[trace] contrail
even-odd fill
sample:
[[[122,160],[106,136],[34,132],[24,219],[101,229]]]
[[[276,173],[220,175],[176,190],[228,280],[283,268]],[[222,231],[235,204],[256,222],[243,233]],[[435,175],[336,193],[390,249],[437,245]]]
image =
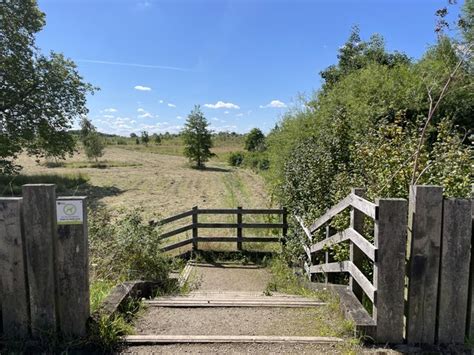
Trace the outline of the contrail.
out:
[[[143,68],[160,69],[167,70],[171,70],[187,72],[193,71],[192,69],[177,67],[170,66],[152,65],[143,64],[135,63],[131,63],[115,62],[98,60],[80,59],[75,60],[78,62],[89,63],[98,64],[113,65],[126,66]]]

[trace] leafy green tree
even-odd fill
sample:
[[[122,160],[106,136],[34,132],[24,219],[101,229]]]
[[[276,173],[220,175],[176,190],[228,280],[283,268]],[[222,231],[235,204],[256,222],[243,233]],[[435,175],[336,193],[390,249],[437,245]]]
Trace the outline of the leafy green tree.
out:
[[[104,143],[102,138],[96,130],[91,121],[84,117],[81,121],[81,126],[80,137],[84,147],[87,157],[91,160],[93,159],[97,162],[99,158],[103,156],[104,152]]]
[[[203,168],[205,163],[214,155],[210,150],[213,147],[211,133],[208,129],[209,124],[200,109],[200,105],[196,105],[189,115],[185,127],[181,133],[183,137],[185,146],[184,151],[185,156],[189,158],[190,161],[194,161],[198,168]]]
[[[144,143],[146,147],[147,146],[149,141],[150,140],[149,135],[147,131],[143,131],[141,134],[141,139],[143,143]]]
[[[265,137],[261,130],[257,128],[253,128],[247,135],[245,139],[245,149],[248,151],[261,151],[265,150]]]
[[[161,139],[160,135],[159,135],[155,133],[153,134],[151,135],[153,136],[151,136],[154,143],[158,145],[161,144]]]
[[[77,71],[75,63],[54,51],[48,56],[41,54],[35,44],[35,36],[45,24],[45,15],[39,10],[36,0],[2,2],[0,6],[0,89],[0,173],[7,174],[18,172],[21,167],[15,163],[16,157],[23,151],[38,158],[44,156],[64,158],[66,154],[73,154],[75,141],[68,131],[75,119],[87,114],[86,95],[95,89],[84,81]]]
[[[130,136],[132,138],[137,138],[137,134],[135,133],[131,133]]]

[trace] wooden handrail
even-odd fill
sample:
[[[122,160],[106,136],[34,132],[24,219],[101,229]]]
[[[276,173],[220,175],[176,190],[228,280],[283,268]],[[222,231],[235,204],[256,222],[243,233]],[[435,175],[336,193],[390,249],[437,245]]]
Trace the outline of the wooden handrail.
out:
[[[366,215],[374,219],[377,219],[377,205],[361,197],[351,193],[338,203],[332,207],[327,211],[313,223],[309,229],[310,232],[313,233],[318,229],[337,215],[345,209],[351,206],[355,208]]]
[[[349,261],[343,261],[317,265],[311,265],[309,268],[310,273],[320,273],[343,272],[348,272],[357,282],[361,287],[370,300],[373,302],[375,298],[376,288],[365,276],[357,267],[356,265]]]
[[[312,245],[310,249],[311,252],[317,252],[324,249],[326,247],[330,247],[338,243],[348,240],[350,240],[359,247],[359,248],[367,257],[373,261],[375,261],[376,253],[376,247],[356,231],[352,228],[348,228],[345,230],[337,233],[319,242]]]
[[[304,224],[304,223],[303,219],[299,216],[295,215],[294,217],[299,223],[301,227],[305,233],[305,234],[308,238],[311,243],[312,241],[312,235],[310,231]]]

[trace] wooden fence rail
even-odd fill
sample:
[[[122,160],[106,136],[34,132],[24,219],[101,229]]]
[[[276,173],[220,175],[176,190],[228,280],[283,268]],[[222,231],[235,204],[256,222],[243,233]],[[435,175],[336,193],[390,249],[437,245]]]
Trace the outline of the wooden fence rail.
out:
[[[199,242],[213,243],[214,242],[235,242],[237,246],[237,250],[242,250],[242,243],[251,242],[261,242],[268,243],[281,242],[286,238],[288,229],[287,216],[287,212],[285,208],[275,209],[245,209],[241,207],[234,209],[200,209],[194,206],[193,209],[164,219],[159,221],[150,221],[150,225],[155,226],[161,226],[189,217],[193,218],[189,224],[164,233],[160,235],[162,240],[192,230],[192,238],[187,239],[161,247],[161,251],[168,251],[183,247],[189,244],[193,244],[193,250],[198,250]],[[244,229],[278,229],[282,230],[281,237],[244,237]],[[281,216],[281,222],[277,223],[247,223],[243,222],[243,215],[276,215]],[[227,223],[217,222],[207,223],[199,222],[198,215],[235,215],[237,223]],[[225,229],[236,229],[236,236],[224,237],[214,237],[200,236],[200,229]]]
[[[462,344],[466,338],[474,339],[474,263],[471,257],[473,236],[472,231],[474,220],[474,201],[465,199],[443,199],[443,188],[435,186],[411,186],[409,203],[402,199],[377,199],[375,204],[364,199],[364,189],[353,189],[351,193],[307,227],[301,217],[295,216],[306,237],[302,245],[307,258],[304,267],[310,279],[315,274],[323,274],[328,283],[330,273],[347,273],[349,277],[349,288],[360,301],[364,295],[373,303],[372,316],[376,325],[376,341],[384,343],[400,343],[404,341],[410,344]],[[349,242],[349,260],[338,262],[330,262],[327,250],[341,242]],[[347,208],[351,208],[349,228],[332,234],[330,224],[332,219]],[[367,217],[374,220],[373,244],[364,235],[364,221]],[[326,226],[326,236],[324,240],[313,243],[313,233]],[[372,263],[372,280],[361,271],[364,259]],[[315,263],[315,253],[325,253],[324,262]]]

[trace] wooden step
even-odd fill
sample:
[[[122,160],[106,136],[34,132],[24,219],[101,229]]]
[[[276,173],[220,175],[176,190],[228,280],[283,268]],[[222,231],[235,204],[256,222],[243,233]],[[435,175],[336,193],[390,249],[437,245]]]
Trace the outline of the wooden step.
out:
[[[289,336],[272,336],[224,335],[128,335],[121,339],[126,344],[141,344],[145,345],[150,344],[161,344],[184,343],[288,343],[311,344],[319,344],[338,343],[343,342],[343,338],[331,337],[311,337]]]
[[[187,298],[182,298],[180,299],[176,298],[174,299],[160,299],[144,301],[145,305],[157,307],[186,307],[190,308],[203,307],[270,307],[293,308],[317,307],[327,305],[327,303],[317,301],[305,300],[271,299],[264,299],[260,298],[252,299],[209,299]]]

